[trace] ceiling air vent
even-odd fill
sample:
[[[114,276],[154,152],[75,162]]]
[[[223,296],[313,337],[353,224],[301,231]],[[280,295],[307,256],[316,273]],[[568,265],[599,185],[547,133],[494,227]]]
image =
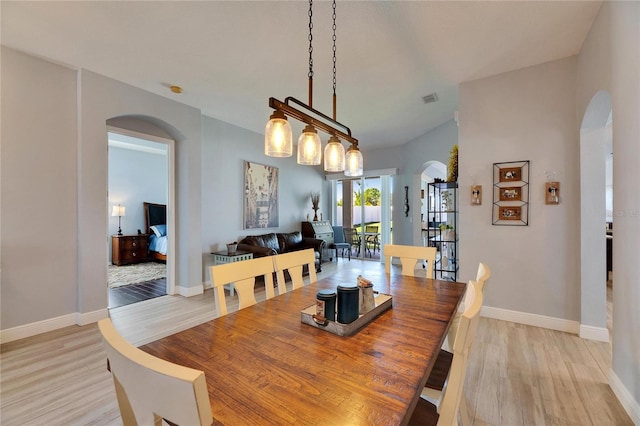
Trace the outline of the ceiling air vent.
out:
[[[438,101],[438,97],[436,93],[431,93],[433,94],[426,95],[422,97],[423,102],[426,104],[432,103]]]

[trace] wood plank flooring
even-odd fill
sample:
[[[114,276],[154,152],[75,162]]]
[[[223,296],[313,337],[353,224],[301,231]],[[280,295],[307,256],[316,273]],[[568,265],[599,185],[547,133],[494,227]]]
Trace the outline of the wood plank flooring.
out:
[[[134,284],[108,289],[108,306],[111,309],[146,300],[166,295],[166,277]]]
[[[607,384],[607,376],[611,361],[609,344],[584,340],[570,334],[485,318],[481,318],[478,338],[472,350],[465,387],[471,416],[476,425],[632,425],[631,421]],[[0,347],[0,418],[3,425],[122,425],[110,375],[106,370],[106,359],[97,327],[93,324],[82,327],[74,326],[5,344]],[[140,345],[198,324],[216,317],[212,291],[208,289],[203,295],[187,298],[176,296],[164,296],[111,310],[110,314],[117,329],[133,344]],[[339,273],[344,267],[359,268],[364,277],[380,274],[383,269],[380,263],[341,259],[337,262],[325,263],[319,277]],[[231,310],[237,309],[237,298],[229,298]],[[259,300],[265,299],[263,290],[257,296]]]

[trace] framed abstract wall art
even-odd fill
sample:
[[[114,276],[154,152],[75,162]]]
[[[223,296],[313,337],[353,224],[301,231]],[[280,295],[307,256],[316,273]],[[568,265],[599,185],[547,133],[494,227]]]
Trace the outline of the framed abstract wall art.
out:
[[[271,166],[245,161],[244,164],[244,200],[243,217],[244,229],[267,228],[274,228],[279,226],[278,195],[278,168]]]

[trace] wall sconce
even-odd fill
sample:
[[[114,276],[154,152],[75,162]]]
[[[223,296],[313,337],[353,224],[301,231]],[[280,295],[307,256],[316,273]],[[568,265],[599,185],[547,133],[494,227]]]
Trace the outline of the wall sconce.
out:
[[[472,206],[476,206],[481,205],[482,199],[482,186],[480,185],[472,185],[471,188],[471,204]]]
[[[547,182],[545,185],[545,204],[559,204],[559,194],[560,186],[559,182]]]
[[[113,206],[112,208],[112,212],[111,216],[114,217],[118,216],[118,226],[119,224],[118,231],[118,236],[122,236],[123,235],[121,229],[121,217],[125,216],[125,210],[127,209],[119,204],[118,206]]]

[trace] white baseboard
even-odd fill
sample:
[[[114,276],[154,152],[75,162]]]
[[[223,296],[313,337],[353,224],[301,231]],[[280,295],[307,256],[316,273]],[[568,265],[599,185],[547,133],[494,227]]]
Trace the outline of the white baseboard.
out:
[[[107,308],[102,309],[87,313],[76,313],[76,324],[82,326],[89,324],[94,323],[109,316],[109,313]]]
[[[580,338],[604,342],[609,342],[610,337],[609,332],[607,328],[582,325],[580,325],[579,336]]]
[[[579,334],[580,326],[578,322],[569,320],[528,313],[509,310],[505,309],[483,306],[481,312],[481,316],[528,325],[576,334]]]
[[[635,425],[640,425],[640,405],[638,401],[635,401],[629,390],[624,385],[612,369],[609,372],[609,385],[625,410]]]
[[[5,343],[47,332],[66,327],[76,325],[77,313],[72,313],[66,315],[11,328],[10,329],[0,330],[0,343]]]
[[[205,290],[213,288],[212,282],[210,281],[206,281],[202,283],[203,285],[203,289]]]
[[[179,295],[186,297],[190,297],[202,294],[204,290],[203,286],[190,287],[176,286],[176,290]]]

